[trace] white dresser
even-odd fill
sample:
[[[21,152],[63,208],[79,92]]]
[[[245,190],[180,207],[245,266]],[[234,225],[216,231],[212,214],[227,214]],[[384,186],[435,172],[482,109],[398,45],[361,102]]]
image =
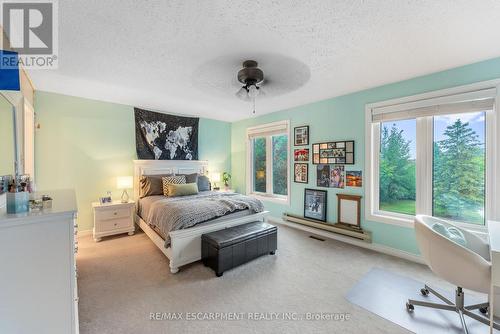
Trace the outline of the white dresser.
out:
[[[78,334],[78,299],[75,255],[77,251],[76,228],[76,220],[77,210],[75,194],[73,190],[43,191],[54,199],[52,209],[47,209],[42,212],[10,215],[6,214],[4,208],[0,213],[0,333],[31,334]]]

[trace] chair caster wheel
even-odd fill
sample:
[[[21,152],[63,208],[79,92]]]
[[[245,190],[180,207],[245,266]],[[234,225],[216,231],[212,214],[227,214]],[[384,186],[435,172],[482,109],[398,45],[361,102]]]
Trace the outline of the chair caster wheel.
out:
[[[407,302],[406,304],[406,308],[408,312],[413,312],[414,310],[414,305]]]
[[[428,296],[429,294],[429,290],[425,288],[422,288],[420,291],[423,296]]]
[[[479,310],[482,314],[486,314],[488,311],[488,307],[482,307],[480,308],[479,309]]]
[[[220,273],[216,273],[216,277],[220,277],[224,275],[223,274],[222,272]]]

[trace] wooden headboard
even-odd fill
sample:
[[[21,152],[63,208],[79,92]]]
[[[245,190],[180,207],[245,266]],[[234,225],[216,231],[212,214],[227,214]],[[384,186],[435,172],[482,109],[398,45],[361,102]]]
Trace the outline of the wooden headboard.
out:
[[[200,160],[134,160],[134,198],[136,201],[139,197],[139,181],[142,175],[172,174],[188,174],[197,173],[203,175],[207,174],[208,170],[208,161]]]

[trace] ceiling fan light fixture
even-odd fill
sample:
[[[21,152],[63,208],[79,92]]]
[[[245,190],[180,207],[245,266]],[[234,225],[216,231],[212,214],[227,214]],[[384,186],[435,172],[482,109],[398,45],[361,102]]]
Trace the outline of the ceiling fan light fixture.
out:
[[[264,74],[262,70],[257,67],[258,63],[253,60],[247,60],[243,62],[243,68],[238,71],[237,78],[238,80],[243,86],[236,94],[237,97],[243,100],[249,101],[253,101],[253,112],[255,115],[255,102],[256,98],[259,94],[259,85],[263,83],[264,79]]]
[[[248,100],[249,99],[248,92],[247,88],[244,86],[239,89],[235,95],[240,99],[244,100]]]
[[[253,99],[257,97],[259,93],[259,88],[255,85],[250,85],[248,88],[247,86],[248,96]]]

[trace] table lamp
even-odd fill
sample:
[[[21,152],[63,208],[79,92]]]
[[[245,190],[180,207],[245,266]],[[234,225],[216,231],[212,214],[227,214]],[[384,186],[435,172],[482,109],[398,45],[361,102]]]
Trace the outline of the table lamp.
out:
[[[213,183],[213,190],[218,190],[221,188],[217,187],[216,183],[221,181],[221,174],[219,172],[215,172],[211,174],[210,178]]]
[[[127,192],[127,189],[129,189],[133,188],[133,177],[131,176],[124,176],[120,177],[117,177],[117,189],[122,190],[123,190],[123,192],[121,198],[121,202],[126,204],[129,200],[129,196]]]

